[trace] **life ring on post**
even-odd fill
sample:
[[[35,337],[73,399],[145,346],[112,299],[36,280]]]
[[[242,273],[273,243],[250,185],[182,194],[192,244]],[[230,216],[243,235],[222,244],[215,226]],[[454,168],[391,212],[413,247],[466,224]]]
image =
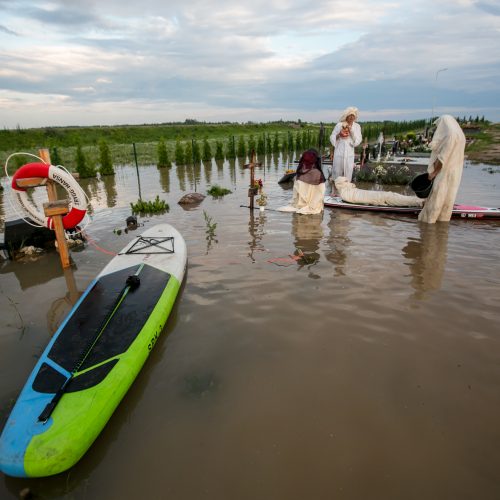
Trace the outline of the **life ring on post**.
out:
[[[64,188],[70,197],[71,209],[62,219],[64,229],[69,229],[73,228],[79,224],[85,216],[87,208],[86,196],[83,190],[72,175],[62,169],[55,166],[43,163],[29,163],[19,168],[13,176],[11,185],[14,192],[14,197],[21,209],[27,213],[33,220],[43,226],[53,229],[53,222],[51,217],[45,217],[29,199],[26,189],[17,185],[17,180],[22,179],[35,177],[46,178],[55,182]]]

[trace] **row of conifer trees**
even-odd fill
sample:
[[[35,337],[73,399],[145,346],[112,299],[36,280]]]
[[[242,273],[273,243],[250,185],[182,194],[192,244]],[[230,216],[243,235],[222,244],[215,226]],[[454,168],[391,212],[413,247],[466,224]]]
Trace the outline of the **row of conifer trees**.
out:
[[[254,151],[257,155],[276,154],[287,152],[301,151],[310,147],[319,147],[319,134],[311,130],[294,133],[290,132],[282,137],[278,132],[273,135],[267,134],[261,134],[256,139],[254,135],[244,136],[230,136],[226,141],[220,140],[209,141],[206,137],[201,143],[195,139],[184,141],[176,140],[172,150],[164,139],[160,140],[157,145],[157,167],[170,167],[174,161],[177,165],[193,164],[202,161],[209,161],[213,158],[217,160],[244,158]],[[96,177],[97,173],[101,175],[111,175],[115,174],[110,149],[106,141],[101,140],[99,144],[99,155],[96,162],[92,161],[84,152],[81,145],[77,146],[74,159],[75,169],[81,178]],[[52,165],[58,165],[62,163],[57,147],[50,148],[51,160]]]

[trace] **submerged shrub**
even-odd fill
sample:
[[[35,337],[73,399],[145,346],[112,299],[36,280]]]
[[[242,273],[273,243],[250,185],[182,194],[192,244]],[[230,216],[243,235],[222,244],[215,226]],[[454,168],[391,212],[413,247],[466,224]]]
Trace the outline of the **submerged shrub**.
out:
[[[164,200],[160,200],[158,194],[153,201],[146,201],[139,199],[135,204],[130,202],[133,214],[138,213],[146,215],[152,214],[163,213],[169,210],[169,205]]]
[[[115,174],[111,158],[110,150],[108,144],[103,140],[99,143],[100,157],[100,164],[99,173],[102,175],[113,175]]]
[[[81,178],[85,178],[96,177],[97,172],[95,167],[86,157],[80,145],[77,146],[75,162],[76,160],[76,170]]]
[[[157,149],[158,156],[158,160],[157,165],[159,168],[170,167],[171,163],[169,158],[168,153],[165,142],[163,139],[159,141]]]
[[[232,191],[228,189],[215,184],[215,185],[211,186],[210,189],[207,190],[207,194],[210,195],[215,198],[222,197],[228,194],[232,194]]]

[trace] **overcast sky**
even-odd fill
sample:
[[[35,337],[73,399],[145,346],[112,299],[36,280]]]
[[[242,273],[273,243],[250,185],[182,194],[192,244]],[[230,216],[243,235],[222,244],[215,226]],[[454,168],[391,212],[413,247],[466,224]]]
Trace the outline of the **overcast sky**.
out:
[[[500,122],[500,0],[353,0],[349,1],[325,0],[175,0],[68,0],[62,1],[0,0],[0,126],[9,128],[60,125],[99,125],[172,122],[188,118],[211,121],[262,121],[294,119],[333,122],[345,106],[358,106],[361,120],[428,118],[431,114],[478,115]]]

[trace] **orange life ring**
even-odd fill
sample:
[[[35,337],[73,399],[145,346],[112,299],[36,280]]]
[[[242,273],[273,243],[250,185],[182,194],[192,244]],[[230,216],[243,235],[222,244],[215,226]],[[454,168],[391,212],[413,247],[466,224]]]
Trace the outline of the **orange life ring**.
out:
[[[17,180],[20,179],[36,177],[47,178],[61,185],[67,192],[70,198],[71,206],[70,212],[62,218],[63,225],[65,229],[70,229],[75,227],[82,221],[85,216],[87,208],[86,196],[83,190],[71,174],[62,169],[55,166],[42,163],[29,163],[19,168],[15,173],[13,177],[11,186],[14,191],[14,198],[21,209],[25,212],[36,222],[53,230],[53,222],[51,217],[45,217],[29,199],[25,188],[18,187]]]

